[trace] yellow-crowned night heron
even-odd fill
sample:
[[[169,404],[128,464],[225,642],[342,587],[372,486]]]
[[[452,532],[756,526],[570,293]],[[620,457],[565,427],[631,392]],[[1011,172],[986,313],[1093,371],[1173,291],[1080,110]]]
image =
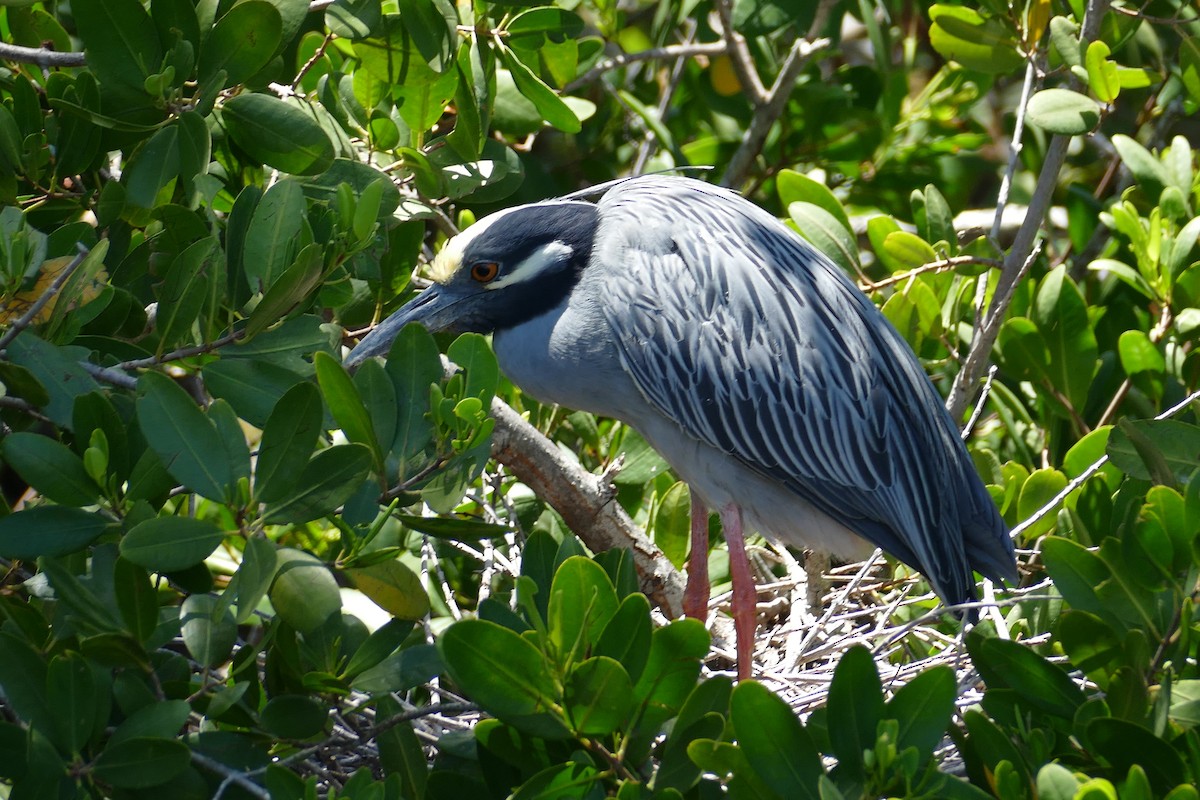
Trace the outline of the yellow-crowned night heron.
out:
[[[432,264],[433,285],[378,326],[349,356],[348,365],[383,352],[405,324],[418,321],[428,328],[490,332],[501,368],[522,389],[537,399],[620,419],[640,432],[693,490],[692,541],[686,611],[703,618],[709,594],[706,565],[708,508],[719,510],[729,548],[740,674],[749,675],[753,649],[755,590],[743,547],[743,525],[790,544],[817,548],[845,558],[863,556],[874,544],[925,574],[941,598],[953,604],[975,599],[973,569],[992,579],[1016,581],[1014,550],[1005,524],[979,478],[940,397],[905,342],[872,304],[839,269],[772,216],[731,191],[679,177],[644,177],[616,183],[597,204],[563,199],[516,207],[485,218],[449,242]]]

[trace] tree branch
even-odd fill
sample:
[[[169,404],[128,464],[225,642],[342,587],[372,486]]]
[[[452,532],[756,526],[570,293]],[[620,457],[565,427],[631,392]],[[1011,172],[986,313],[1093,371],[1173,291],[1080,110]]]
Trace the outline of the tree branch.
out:
[[[724,39],[716,42],[700,43],[682,43],[630,53],[621,53],[602,60],[585,73],[564,86],[562,92],[568,94],[594,81],[605,73],[629,64],[652,60],[722,55],[728,51],[728,45]]]
[[[20,318],[16,320],[0,339],[0,351],[4,350],[22,331],[26,329],[46,305],[55,297],[70,278],[86,259],[90,251],[81,244],[77,243],[77,254],[55,278],[52,282],[33,303]]]
[[[659,549],[641,533],[616,500],[614,491],[603,477],[588,472],[522,418],[502,400],[494,399],[491,410],[496,423],[493,435],[492,455],[561,514],[568,527],[592,550],[597,552],[618,547],[631,547],[642,591],[670,617],[677,618],[682,614],[683,580]]]
[[[86,65],[86,58],[84,53],[78,52],[64,52],[41,48],[32,48],[0,42],[0,60],[21,63],[28,63],[43,67],[81,67]]]

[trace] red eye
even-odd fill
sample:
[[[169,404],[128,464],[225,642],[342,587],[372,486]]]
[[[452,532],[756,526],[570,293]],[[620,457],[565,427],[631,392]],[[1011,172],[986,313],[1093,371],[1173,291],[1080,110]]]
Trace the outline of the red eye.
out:
[[[489,283],[497,277],[500,268],[498,262],[481,262],[474,264],[471,268],[471,277],[479,283]]]

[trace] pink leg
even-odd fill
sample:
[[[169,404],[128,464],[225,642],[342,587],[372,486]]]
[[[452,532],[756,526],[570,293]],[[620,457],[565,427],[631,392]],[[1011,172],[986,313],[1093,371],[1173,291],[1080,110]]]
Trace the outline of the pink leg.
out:
[[[688,577],[684,600],[684,611],[686,616],[706,622],[710,592],[710,585],[708,571],[708,510],[696,494],[691,494],[691,545],[688,563]]]
[[[751,677],[756,628],[756,613],[757,593],[745,550],[741,510],[737,505],[731,503],[720,510],[723,528],[729,552],[729,564],[732,583],[732,615],[734,619],[737,644],[737,663],[739,681]]]

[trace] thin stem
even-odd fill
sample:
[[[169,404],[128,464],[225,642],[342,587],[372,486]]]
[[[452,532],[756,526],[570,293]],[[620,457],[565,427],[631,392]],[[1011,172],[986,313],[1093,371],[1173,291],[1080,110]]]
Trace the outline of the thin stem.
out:
[[[563,89],[563,93],[568,94],[596,80],[605,73],[620,68],[629,64],[652,60],[689,58],[700,56],[715,56],[725,54],[729,49],[727,42],[723,39],[716,42],[700,43],[687,42],[649,49],[633,53],[622,53],[603,60],[583,75],[568,83]]]
[[[57,295],[69,279],[85,260],[90,251],[81,244],[77,244],[78,253],[19,319],[15,321],[0,339],[0,351],[5,350],[21,332],[26,329],[51,299]]]
[[[126,361],[116,365],[116,369],[130,370],[146,368],[210,352],[237,341],[244,337],[244,330],[238,330],[230,333],[211,341],[178,349],[174,351],[160,355]]]
[[[64,52],[41,48],[32,48],[0,42],[0,60],[12,62],[32,64],[43,67],[81,67],[86,65],[86,58],[84,53],[78,52]]]

